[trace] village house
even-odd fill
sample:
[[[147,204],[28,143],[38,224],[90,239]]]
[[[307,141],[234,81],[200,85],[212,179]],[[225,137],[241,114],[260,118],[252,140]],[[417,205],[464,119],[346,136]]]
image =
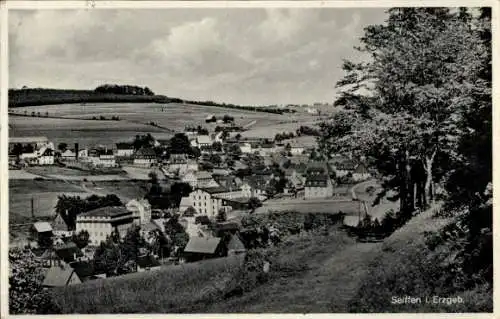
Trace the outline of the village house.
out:
[[[250,143],[241,143],[240,145],[240,149],[243,154],[248,154],[253,153],[252,144]]]
[[[93,166],[103,168],[109,168],[116,167],[116,163],[114,154],[113,153],[112,149],[102,148],[95,148],[97,149],[92,149],[89,151],[87,159]]]
[[[191,145],[191,146],[200,148],[200,149],[212,146],[213,142],[210,136],[208,135],[199,135],[194,139],[192,140]]]
[[[307,176],[305,184],[305,198],[307,199],[324,198],[328,198],[333,196],[333,186],[331,180],[327,174],[321,173],[323,174],[316,174]]]
[[[370,173],[367,169],[365,165],[366,164],[360,163],[353,172],[352,175],[353,180],[356,182],[363,181],[368,179],[371,178],[371,174]]]
[[[137,259],[137,272],[154,271],[160,269],[161,265],[159,261],[152,255],[148,254],[140,256]]]
[[[215,217],[219,210],[222,206],[222,200],[213,196],[217,194],[226,192],[226,189],[221,187],[215,187],[217,188],[201,189],[197,189],[190,193],[189,196],[190,199],[193,204],[193,208],[197,210],[198,213],[206,215],[210,217]]]
[[[234,234],[231,238],[227,246],[227,255],[229,256],[242,254],[246,253],[246,249],[243,243],[238,236],[238,235]]]
[[[71,149],[67,149],[63,152],[62,152],[60,156],[61,160],[66,162],[75,161],[77,157],[77,153],[73,150]]]
[[[53,236],[53,231],[51,225],[47,222],[35,222],[31,228],[31,235],[36,241],[41,242],[42,242],[49,239]]]
[[[195,173],[196,180],[196,184],[195,187],[204,188],[218,187],[219,185],[213,178],[211,173],[206,171],[200,171]]]
[[[147,199],[140,199],[138,200],[134,199],[129,201],[126,205],[127,210],[132,213],[133,219],[134,217],[134,222],[138,224],[139,225],[145,225],[151,221],[151,206]]]
[[[63,287],[78,284],[82,282],[76,273],[74,269],[69,266],[52,266],[48,271],[42,283],[42,287],[48,289],[46,288],[50,288]]]
[[[70,237],[72,236],[74,232],[70,230],[67,224],[60,214],[57,214],[52,223],[53,234],[56,236],[63,237]]]
[[[69,265],[74,271],[78,277],[81,281],[81,282],[85,282],[93,280],[104,279],[107,277],[105,273],[101,271],[102,272],[98,272],[94,266],[95,265],[91,262],[87,261],[76,261],[69,264]]]
[[[155,151],[151,148],[140,148],[134,155],[134,157],[133,164],[138,166],[147,167],[151,167],[157,164],[157,159]]]
[[[221,239],[214,237],[191,237],[184,250],[181,258],[183,262],[193,262],[206,259],[221,257],[224,255],[223,248],[221,244]]]
[[[345,161],[334,163],[333,166],[337,177],[343,177],[349,174],[352,174],[356,168],[356,164],[353,161],[349,160],[343,160]]]
[[[75,243],[70,241],[71,242],[60,244],[62,245],[54,245],[53,249],[58,259],[62,260],[66,264],[68,264],[72,262],[81,260],[82,258],[85,259],[85,256],[81,250],[77,247]]]
[[[47,148],[40,150],[40,152],[38,158],[38,165],[53,165],[54,163],[54,157],[55,153],[53,149]]]
[[[107,236],[111,235],[113,231],[117,231],[122,238],[125,235],[128,229],[132,226],[134,219],[133,213],[123,206],[117,206],[113,207],[103,207],[78,215],[76,222],[76,232],[78,233],[83,230],[89,231],[89,240],[91,245],[97,245],[102,241],[106,240]]]
[[[132,143],[128,143],[122,142],[120,143],[116,143],[116,147],[115,154],[116,157],[129,157],[133,156],[134,152],[135,151]]]

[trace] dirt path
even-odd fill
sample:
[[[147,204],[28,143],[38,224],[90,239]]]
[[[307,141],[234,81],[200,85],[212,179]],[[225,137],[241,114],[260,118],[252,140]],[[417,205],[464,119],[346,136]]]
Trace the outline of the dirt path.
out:
[[[260,303],[256,303],[244,308],[244,312],[270,312],[275,313],[279,312],[294,313],[324,313],[328,312],[339,313],[347,312],[349,302],[357,292],[372,260],[377,256],[383,243],[356,243],[351,246],[341,250],[316,268],[312,269],[303,277],[298,279],[290,278],[284,287],[281,281],[266,289],[272,294],[273,299],[265,303],[265,307]],[[276,289],[280,289],[283,293],[271,293]]]

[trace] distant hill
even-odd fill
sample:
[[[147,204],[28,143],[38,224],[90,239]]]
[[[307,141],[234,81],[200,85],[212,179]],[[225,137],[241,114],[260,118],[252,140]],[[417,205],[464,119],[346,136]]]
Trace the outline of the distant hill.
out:
[[[16,107],[46,105],[54,104],[85,103],[119,102],[138,103],[150,102],[155,103],[180,103],[211,106],[277,114],[291,113],[295,113],[295,110],[286,108],[279,108],[268,106],[247,106],[214,102],[212,101],[191,101],[154,94],[148,87],[143,87],[127,85],[115,85],[106,84],[98,87],[94,90],[78,90],[60,89],[38,88],[9,89],[9,107]]]
[[[116,93],[108,91],[90,90],[77,90],[57,89],[35,88],[28,88],[24,89],[9,89],[9,107],[18,107],[57,104],[76,103],[122,102],[137,103],[145,102],[164,103],[173,101],[167,97],[162,95],[146,94],[139,94],[131,92]]]

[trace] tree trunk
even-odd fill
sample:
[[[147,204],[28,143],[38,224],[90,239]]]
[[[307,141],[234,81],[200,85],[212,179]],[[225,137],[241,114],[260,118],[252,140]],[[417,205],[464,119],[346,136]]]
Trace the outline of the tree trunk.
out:
[[[433,164],[436,153],[436,151],[434,151],[431,156],[426,156],[424,164],[424,168],[426,172],[425,191],[425,196],[429,199],[425,202],[432,203],[434,199],[433,192],[432,181],[433,183]]]

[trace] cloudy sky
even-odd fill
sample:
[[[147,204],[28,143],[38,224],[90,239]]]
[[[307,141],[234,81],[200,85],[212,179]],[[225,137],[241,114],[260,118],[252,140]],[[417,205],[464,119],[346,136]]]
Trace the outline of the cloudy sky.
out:
[[[9,11],[9,79],[11,88],[32,87],[91,89],[105,83],[130,84],[148,86],[156,93],[189,99],[197,99],[246,104],[271,104],[331,102],[335,93],[334,83],[344,75],[340,68],[343,59],[357,56],[352,46],[358,45],[365,26],[383,22],[386,16],[383,9],[341,9],[337,8],[317,9],[304,8],[292,9],[265,8],[228,9],[130,9]]]

